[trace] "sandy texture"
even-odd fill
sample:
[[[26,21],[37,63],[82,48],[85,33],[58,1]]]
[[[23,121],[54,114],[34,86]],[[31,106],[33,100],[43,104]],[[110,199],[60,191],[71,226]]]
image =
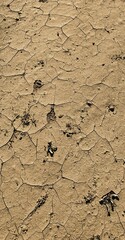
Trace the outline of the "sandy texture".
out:
[[[120,0],[0,0],[0,75],[0,170],[0,240],[124,240],[125,234],[125,101],[125,0]]]

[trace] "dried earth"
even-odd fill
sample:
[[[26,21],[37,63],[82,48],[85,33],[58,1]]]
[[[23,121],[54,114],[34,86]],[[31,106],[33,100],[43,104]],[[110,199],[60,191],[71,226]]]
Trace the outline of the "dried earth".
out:
[[[0,94],[0,240],[6,240],[124,240],[125,234],[125,0],[0,0],[0,7]]]

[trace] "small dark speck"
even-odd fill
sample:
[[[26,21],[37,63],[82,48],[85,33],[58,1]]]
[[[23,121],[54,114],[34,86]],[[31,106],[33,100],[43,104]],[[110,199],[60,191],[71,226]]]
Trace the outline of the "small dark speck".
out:
[[[60,118],[61,118],[64,116],[62,115],[57,116]]]
[[[89,107],[91,107],[93,103],[92,102],[88,100],[86,103]]]
[[[109,104],[108,109],[110,112],[114,112],[115,110],[115,106],[111,105],[110,106]]]
[[[44,3],[48,1],[46,0],[39,0],[39,2],[40,2]]]

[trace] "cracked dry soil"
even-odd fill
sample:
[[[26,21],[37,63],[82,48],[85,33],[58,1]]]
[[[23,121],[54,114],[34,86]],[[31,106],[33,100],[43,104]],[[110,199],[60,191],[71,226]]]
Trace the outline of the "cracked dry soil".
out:
[[[0,240],[125,240],[125,235],[125,0],[0,0],[0,7],[0,131]]]

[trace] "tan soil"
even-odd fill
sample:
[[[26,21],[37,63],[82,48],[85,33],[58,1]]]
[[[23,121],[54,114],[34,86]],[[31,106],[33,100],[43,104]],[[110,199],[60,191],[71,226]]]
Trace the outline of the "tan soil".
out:
[[[0,99],[0,168],[0,240],[125,240],[125,234],[125,99],[125,0],[0,0],[0,21],[1,25],[0,36]],[[120,201],[112,200],[112,194],[107,203],[100,204],[101,197],[111,191],[115,192]]]

